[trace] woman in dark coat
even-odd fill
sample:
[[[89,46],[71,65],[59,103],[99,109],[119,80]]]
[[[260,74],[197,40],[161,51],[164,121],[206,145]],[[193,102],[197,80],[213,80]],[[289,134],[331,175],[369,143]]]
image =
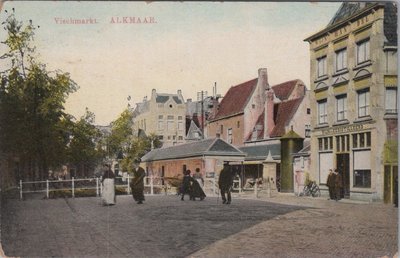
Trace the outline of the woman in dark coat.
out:
[[[188,194],[191,200],[193,199],[192,194],[192,182],[197,181],[190,176],[191,171],[190,170],[186,170],[184,173],[184,176],[182,181],[181,190],[181,200],[184,201],[184,198],[185,194]]]
[[[204,199],[206,196],[202,188],[197,180],[193,180],[192,182],[191,189],[191,200],[193,200],[193,202],[196,198],[200,198],[200,200],[204,200]]]
[[[145,172],[143,168],[139,166],[140,162],[140,160],[135,160],[133,164],[134,169],[133,170],[133,174],[134,176],[130,184],[133,198],[138,204],[142,204],[145,199],[144,196],[144,182]]]

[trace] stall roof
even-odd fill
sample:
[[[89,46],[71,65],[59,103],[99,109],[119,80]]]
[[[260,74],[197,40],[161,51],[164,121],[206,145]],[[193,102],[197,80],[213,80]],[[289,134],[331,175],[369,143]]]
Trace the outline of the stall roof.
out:
[[[273,159],[276,160],[280,160],[280,156],[281,148],[280,142],[275,144],[262,145],[246,146],[239,148],[241,151],[247,154],[245,161],[256,160],[265,160],[267,157],[269,152],[270,152]]]
[[[165,148],[155,149],[151,151],[142,157],[142,161],[147,162],[159,160],[166,160],[182,158],[202,156],[219,156],[238,157],[242,157],[244,158],[246,154],[241,151],[232,145],[219,138],[213,138],[179,145],[178,145]]]

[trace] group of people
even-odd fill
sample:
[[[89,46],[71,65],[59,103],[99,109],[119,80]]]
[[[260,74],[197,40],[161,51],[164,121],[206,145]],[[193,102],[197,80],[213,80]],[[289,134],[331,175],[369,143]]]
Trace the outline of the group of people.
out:
[[[184,197],[186,194],[189,195],[190,200],[195,201],[197,197],[198,198],[203,201],[206,196],[202,188],[204,185],[204,180],[200,172],[200,168],[196,168],[195,173],[192,177],[191,175],[191,171],[187,170],[185,171],[180,189],[181,200],[184,201]]]
[[[329,199],[338,201],[339,200],[341,199],[342,183],[342,177],[336,168],[334,171],[331,169],[330,168],[327,180],[327,185],[329,189]]]
[[[145,173],[144,169],[139,166],[141,160],[137,159],[133,163],[133,178],[130,182],[130,186],[133,198],[138,204],[143,204],[144,199],[144,181]],[[108,205],[112,205],[116,204],[115,186],[114,183],[115,175],[108,164],[104,164],[103,169],[104,170],[102,178],[103,191],[102,192],[102,204],[106,206]]]
[[[194,175],[192,177],[190,169],[185,171],[179,193],[181,196],[181,200],[184,201],[185,195],[189,195],[189,199],[195,201],[197,197],[201,200],[205,199],[206,195],[203,190],[204,181],[199,168],[196,168]],[[145,172],[143,168],[139,166],[140,160],[136,159],[133,163],[133,178],[130,182],[130,186],[133,198],[138,204],[143,204],[144,199],[144,182]],[[115,175],[108,164],[104,164],[103,168],[104,170],[102,178],[103,191],[102,192],[102,205],[115,205],[116,203],[115,187],[114,183]],[[223,204],[231,204],[231,192],[233,184],[233,174],[228,162],[225,162],[223,168],[220,173],[218,183]]]

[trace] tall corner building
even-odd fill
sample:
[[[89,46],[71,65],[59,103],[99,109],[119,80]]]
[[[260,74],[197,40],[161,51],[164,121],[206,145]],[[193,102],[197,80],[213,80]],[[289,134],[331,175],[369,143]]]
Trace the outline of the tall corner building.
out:
[[[312,131],[311,136],[311,177],[319,183],[322,189],[326,189],[326,182],[329,170],[337,168],[342,177],[343,190],[342,197],[359,200],[392,202],[394,197],[394,185],[398,170],[397,147],[398,143],[397,104],[397,5],[393,2],[344,2],[327,26],[306,39],[310,47],[310,76],[311,94],[310,98]]]

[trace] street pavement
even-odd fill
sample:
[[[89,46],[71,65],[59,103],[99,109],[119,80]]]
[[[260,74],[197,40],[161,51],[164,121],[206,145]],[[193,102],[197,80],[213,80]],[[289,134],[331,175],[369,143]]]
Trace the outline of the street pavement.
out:
[[[270,198],[261,195],[256,200],[252,194],[234,198],[231,205],[224,205],[216,197],[208,197],[203,201],[180,201],[177,196],[146,196],[145,204],[139,205],[134,202],[131,196],[118,196],[116,206],[101,206],[99,198],[94,197],[44,200],[45,199],[7,200],[2,204],[1,239],[4,252],[8,257],[394,257],[397,251],[397,232],[398,210],[392,206],[379,203],[367,203],[344,200],[336,202],[324,198],[296,197],[291,194],[283,194]]]

